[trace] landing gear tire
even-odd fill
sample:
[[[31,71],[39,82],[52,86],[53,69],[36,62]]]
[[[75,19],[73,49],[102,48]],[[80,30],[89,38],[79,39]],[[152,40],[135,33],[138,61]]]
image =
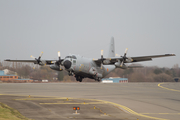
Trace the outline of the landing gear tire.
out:
[[[76,78],[77,81],[82,82],[82,77],[78,76]]]
[[[99,82],[101,82],[101,78],[96,78],[95,80]]]

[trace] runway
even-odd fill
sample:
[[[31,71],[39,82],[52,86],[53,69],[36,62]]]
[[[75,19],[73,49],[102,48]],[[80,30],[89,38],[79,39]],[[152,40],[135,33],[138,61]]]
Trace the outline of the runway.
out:
[[[133,119],[146,120],[152,119],[163,120],[171,119],[169,120],[179,120],[180,116],[180,83],[177,83],[172,83],[123,83],[113,84],[91,83],[0,83],[0,89],[1,99],[5,95],[13,95],[17,96],[22,95],[27,97],[30,95],[36,97],[43,97],[50,98],[48,97],[60,98],[64,97],[65,98],[73,98],[71,99],[80,98],[88,100],[92,99],[96,102],[101,102],[108,106],[109,105],[118,107],[123,111],[118,111],[124,114],[125,117],[120,119],[128,118],[129,120]],[[99,117],[99,119],[107,119],[109,118]],[[109,115],[114,113],[110,112]],[[110,118],[115,120],[116,118]],[[68,119],[68,117],[65,118]]]

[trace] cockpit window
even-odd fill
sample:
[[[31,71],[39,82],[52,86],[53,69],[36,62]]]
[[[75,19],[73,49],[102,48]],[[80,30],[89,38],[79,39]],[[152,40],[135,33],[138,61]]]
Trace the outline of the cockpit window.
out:
[[[67,56],[64,58],[71,58],[71,56]]]
[[[73,56],[67,56],[64,58],[68,58],[77,59],[76,56],[72,55]]]
[[[73,60],[74,59],[77,59],[76,56],[72,55]]]

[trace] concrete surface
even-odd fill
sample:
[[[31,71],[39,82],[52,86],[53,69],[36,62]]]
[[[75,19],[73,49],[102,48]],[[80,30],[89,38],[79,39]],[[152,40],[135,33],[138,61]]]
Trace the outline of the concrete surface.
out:
[[[97,108],[99,108],[109,115],[115,116],[113,118],[109,116],[104,116],[97,110],[99,112],[84,112],[80,115],[82,116],[81,119],[110,119],[137,120],[138,117],[141,120],[155,119],[162,120],[168,119],[173,120],[179,120],[180,116],[180,83],[172,83],[165,83],[161,84],[157,83],[121,83],[113,84],[91,83],[42,83],[25,83],[27,84],[21,83],[4,83],[0,84],[0,103],[2,100],[2,98],[12,101],[12,98],[8,98],[7,94],[9,95],[19,95],[13,97],[27,97],[30,95],[38,98],[43,97],[49,98],[50,97],[60,98],[65,97],[64,99],[68,97],[69,98],[82,98],[87,100],[92,99],[97,102],[102,102],[106,104],[99,104]],[[14,102],[19,102],[19,104],[32,104],[26,106],[31,106],[35,105],[36,111],[39,111],[38,107],[42,109],[48,109],[53,110],[54,116],[53,114],[48,117],[44,117],[47,119],[53,118],[56,119],[61,116],[59,112],[60,108],[55,109],[58,106],[63,104],[38,104],[43,102],[47,103],[48,101],[24,100],[14,100]],[[69,114],[66,109],[63,113],[64,115],[63,119],[80,119],[80,118],[66,115],[65,114]],[[92,104],[86,107],[84,105],[80,104],[84,109],[87,108],[86,110],[90,111],[92,107],[98,105],[96,104]],[[47,114],[41,115],[44,111],[38,113],[39,117],[35,119],[43,119],[41,118]],[[70,108],[74,105],[65,105],[65,108]],[[18,103],[11,103],[10,106],[14,106]],[[30,107],[29,109],[33,111],[35,110]],[[57,100],[52,103],[58,103]],[[118,114],[121,114],[120,117],[118,117]],[[26,95],[24,96],[18,96],[20,95]],[[83,101],[77,101],[78,103]],[[21,109],[25,109],[22,106]],[[108,109],[109,106],[112,109]],[[85,113],[90,113],[86,115]],[[14,96],[10,96],[8,97],[12,97]]]

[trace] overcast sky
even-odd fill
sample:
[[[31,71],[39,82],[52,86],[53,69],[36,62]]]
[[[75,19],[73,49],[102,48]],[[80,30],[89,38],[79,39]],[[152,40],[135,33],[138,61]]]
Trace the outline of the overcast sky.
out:
[[[82,55],[91,58],[100,58],[100,50],[104,48],[104,56],[107,56],[107,54],[111,37],[113,36],[115,40],[115,52],[123,56],[126,47],[128,48],[128,52],[127,56],[139,56],[154,55],[170,53],[175,53],[177,57],[158,58],[148,62],[141,62],[142,65],[148,66],[171,67],[175,64],[180,64],[180,0],[131,0],[133,1],[125,0],[0,0],[0,56],[0,60],[8,59],[30,59],[31,54],[37,58],[42,50],[44,53],[42,59],[58,59],[57,52],[60,51],[63,58],[64,57],[70,54],[69,53]]]

